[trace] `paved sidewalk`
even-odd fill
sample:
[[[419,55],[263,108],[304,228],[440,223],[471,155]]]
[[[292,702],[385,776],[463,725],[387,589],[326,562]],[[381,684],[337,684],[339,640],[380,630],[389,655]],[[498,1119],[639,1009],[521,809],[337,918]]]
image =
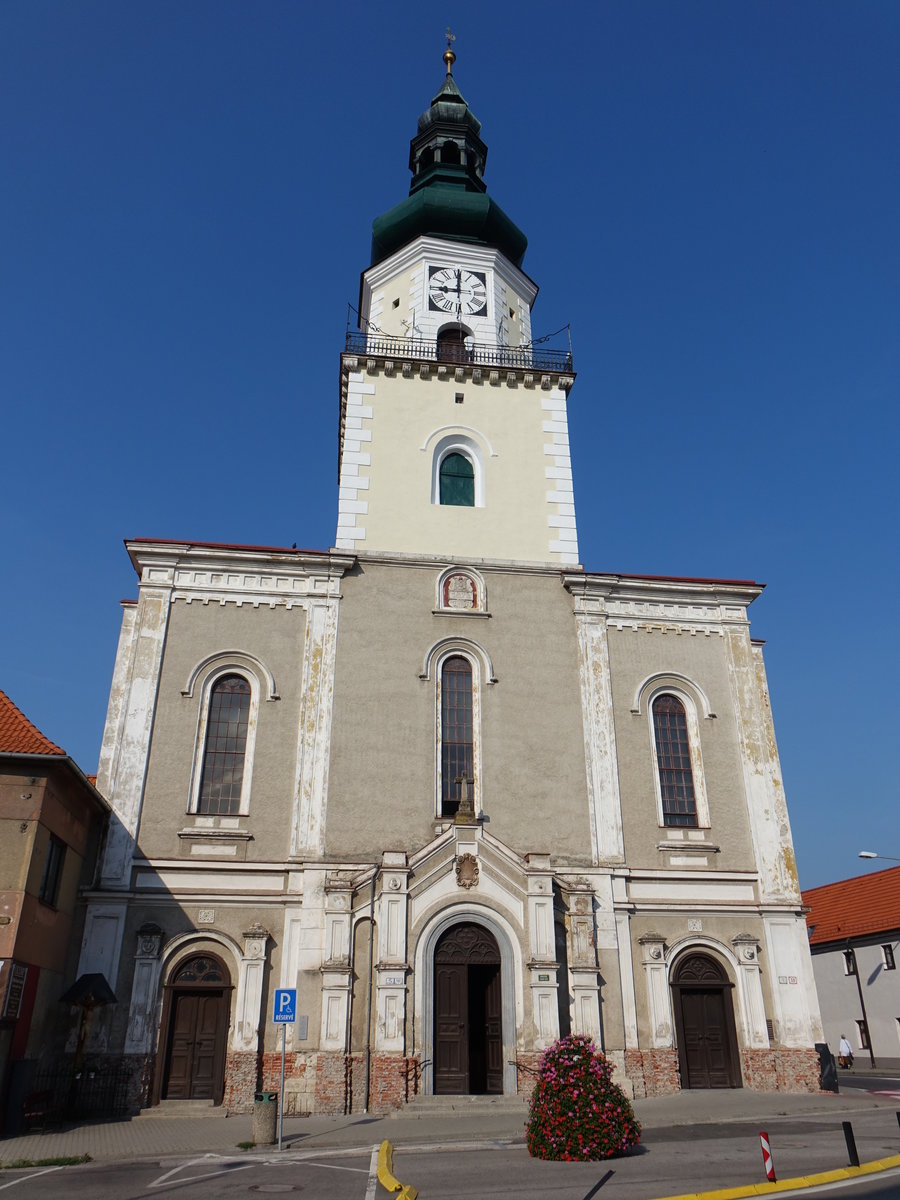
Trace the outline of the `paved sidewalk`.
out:
[[[862,1160],[900,1152],[900,1128],[894,1115],[900,1102],[857,1090],[810,1096],[761,1093],[740,1089],[682,1092],[667,1097],[635,1101],[635,1111],[644,1128],[644,1141],[650,1146],[662,1140],[687,1146],[696,1139],[697,1154],[704,1154],[702,1133],[694,1140],[679,1134],[680,1127],[716,1127],[719,1139],[729,1131],[719,1127],[745,1125],[734,1134],[746,1135],[748,1124],[776,1136],[778,1125],[802,1119],[813,1135],[819,1129],[839,1157],[846,1159],[840,1132],[841,1121],[852,1120]],[[0,1140],[0,1163],[88,1153],[94,1161],[124,1161],[210,1153],[237,1154],[239,1143],[251,1141],[251,1115],[223,1117],[211,1109],[198,1116],[143,1114],[134,1118],[67,1126]],[[369,1149],[387,1138],[398,1148],[453,1143],[516,1145],[523,1143],[526,1108],[504,1103],[494,1111],[479,1104],[452,1112],[428,1113],[427,1106],[380,1117],[357,1115],[344,1117],[322,1116],[284,1118],[284,1147],[288,1151]]]

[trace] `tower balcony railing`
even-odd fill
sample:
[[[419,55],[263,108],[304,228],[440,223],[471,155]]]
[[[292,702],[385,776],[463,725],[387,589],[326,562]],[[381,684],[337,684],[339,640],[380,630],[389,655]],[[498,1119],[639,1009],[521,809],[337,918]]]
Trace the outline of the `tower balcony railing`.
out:
[[[345,352],[378,358],[440,363],[457,366],[486,367],[569,373],[574,372],[573,357],[570,351],[529,347],[511,347],[474,343],[440,343],[425,339],[407,339],[378,334],[348,331],[346,337]]]

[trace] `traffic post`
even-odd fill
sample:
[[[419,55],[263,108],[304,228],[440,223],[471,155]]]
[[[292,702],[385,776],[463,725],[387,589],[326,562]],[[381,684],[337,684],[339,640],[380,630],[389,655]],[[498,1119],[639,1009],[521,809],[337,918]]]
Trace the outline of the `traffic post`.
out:
[[[774,1166],[769,1140],[769,1136],[767,1132],[760,1132],[760,1139],[767,1181],[772,1182],[776,1182],[776,1178]]]
[[[296,1003],[297,991],[293,989],[275,989],[273,1021],[282,1025],[281,1072],[278,1108],[278,1150],[281,1151],[283,1139],[283,1123],[286,1031],[287,1024],[295,1022],[296,1016]]]

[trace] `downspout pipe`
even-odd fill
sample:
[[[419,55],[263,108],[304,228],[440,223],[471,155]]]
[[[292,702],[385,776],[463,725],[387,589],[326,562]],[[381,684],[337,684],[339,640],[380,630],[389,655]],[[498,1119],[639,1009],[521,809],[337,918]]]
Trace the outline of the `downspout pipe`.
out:
[[[371,1020],[373,993],[374,965],[373,961],[375,890],[376,877],[373,873],[371,886],[369,936],[368,941],[367,985],[365,1031],[364,1076],[364,1114],[369,1112],[370,1090],[371,1030]]]

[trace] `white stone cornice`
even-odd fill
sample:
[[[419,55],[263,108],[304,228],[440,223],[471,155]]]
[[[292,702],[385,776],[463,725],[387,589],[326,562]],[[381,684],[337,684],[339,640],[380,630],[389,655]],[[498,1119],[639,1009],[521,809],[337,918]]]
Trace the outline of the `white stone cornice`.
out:
[[[307,553],[257,547],[227,547],[187,543],[180,547],[165,543],[129,542],[127,548],[143,586],[168,587],[171,601],[176,601],[273,607],[301,605],[313,598],[339,598],[341,577],[355,561],[352,555],[333,553]]]

